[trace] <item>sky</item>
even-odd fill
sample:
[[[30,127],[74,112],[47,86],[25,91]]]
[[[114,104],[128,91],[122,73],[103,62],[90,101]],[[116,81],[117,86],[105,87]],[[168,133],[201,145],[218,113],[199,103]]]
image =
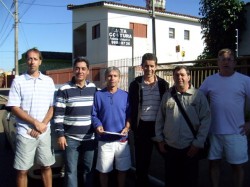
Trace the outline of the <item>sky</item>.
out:
[[[23,0],[19,0],[18,3],[19,20],[18,29],[18,59],[20,59],[22,54],[32,47],[36,47],[41,51],[70,52],[72,52],[72,11],[67,9],[68,4],[80,5],[100,1],[98,0]],[[14,29],[14,20],[13,15],[14,9],[13,0],[0,0],[0,69],[7,71],[11,71],[14,67],[14,51],[15,47],[14,42],[14,38],[15,34]],[[166,0],[166,11],[195,16],[199,16],[199,0]],[[111,0],[114,2],[145,7],[146,5],[145,0]],[[249,2],[250,0],[244,1]]]

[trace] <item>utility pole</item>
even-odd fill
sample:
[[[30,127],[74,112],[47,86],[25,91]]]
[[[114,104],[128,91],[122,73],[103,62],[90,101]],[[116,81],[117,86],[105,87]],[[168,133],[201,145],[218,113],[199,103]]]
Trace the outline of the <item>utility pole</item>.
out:
[[[15,48],[15,75],[18,76],[19,74],[18,59],[18,20],[19,22],[18,13],[18,0],[13,1],[15,2],[15,14],[14,12],[15,18],[15,22],[14,26],[15,30],[15,38],[14,42]]]
[[[155,5],[154,0],[151,0],[152,6],[152,36],[153,50],[153,54],[157,55],[156,54],[156,41],[155,26]]]
[[[14,19],[14,21],[15,34],[14,43],[15,48],[14,52],[15,58],[14,60],[15,64],[14,62],[15,68],[15,75],[19,75],[18,64],[18,20],[19,22],[18,13],[18,0],[14,0],[15,4],[15,10],[14,14],[9,10],[2,0],[0,0],[0,1],[6,9]]]

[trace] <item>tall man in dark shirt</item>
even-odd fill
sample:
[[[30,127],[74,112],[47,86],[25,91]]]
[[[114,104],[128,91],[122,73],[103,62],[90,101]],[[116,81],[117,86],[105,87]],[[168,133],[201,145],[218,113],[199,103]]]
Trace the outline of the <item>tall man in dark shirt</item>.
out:
[[[156,117],[162,97],[166,90],[168,90],[169,84],[163,79],[157,76],[155,73],[157,66],[157,58],[154,54],[150,53],[143,54],[141,66],[144,72],[143,76],[136,77],[134,81],[130,83],[129,90],[129,97],[131,109],[131,127],[134,133],[135,141],[135,153],[136,169],[136,173],[137,179],[136,184],[145,187],[149,186],[148,172],[150,164],[153,147],[153,141],[151,138],[155,136],[155,123]]]

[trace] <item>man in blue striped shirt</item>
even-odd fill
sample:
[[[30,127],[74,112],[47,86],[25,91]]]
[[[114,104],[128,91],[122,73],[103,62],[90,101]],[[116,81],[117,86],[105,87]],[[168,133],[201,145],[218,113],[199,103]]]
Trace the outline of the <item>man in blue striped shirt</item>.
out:
[[[95,136],[93,127],[91,125],[91,113],[93,102],[93,98],[96,91],[96,85],[86,80],[89,73],[89,64],[88,60],[81,57],[77,57],[74,62],[73,69],[74,77],[60,88],[57,93],[55,108],[55,117],[56,131],[58,135],[58,143],[61,149],[65,151],[65,186],[70,187],[78,187],[78,165],[81,173],[79,176],[83,176],[83,177],[84,185],[85,187],[92,186],[92,168],[94,156],[94,152],[96,148]]]

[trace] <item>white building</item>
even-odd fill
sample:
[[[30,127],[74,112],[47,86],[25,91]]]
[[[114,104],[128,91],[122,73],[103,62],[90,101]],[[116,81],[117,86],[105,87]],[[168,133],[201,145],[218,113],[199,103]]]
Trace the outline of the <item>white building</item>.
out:
[[[102,80],[99,68],[115,65],[119,67],[123,66],[140,65],[141,61],[141,56],[145,53],[154,51],[153,44],[155,43],[155,49],[159,64],[162,63],[182,61],[188,61],[195,60],[202,53],[204,48],[201,31],[201,26],[198,17],[168,12],[165,11],[165,3],[163,9],[158,8],[154,11],[155,19],[155,24],[153,24],[152,17],[150,11],[144,7],[134,6],[120,3],[99,1],[98,2],[80,5],[68,5],[68,10],[72,10],[73,16],[73,57],[79,56],[85,56],[90,62],[91,66],[98,69],[96,72],[92,73],[92,80]],[[156,33],[154,42],[152,33]],[[154,31],[152,25],[156,25]]]
[[[85,56],[93,63],[97,64],[119,59],[125,59],[135,57],[140,57],[147,52],[153,52],[152,35],[152,19],[149,10],[143,7],[134,6],[112,2],[99,1],[99,2],[80,5],[68,5],[68,9],[73,11],[73,50],[74,56]],[[181,14],[162,11],[155,11],[155,25],[156,47],[156,54],[159,60],[159,63],[195,60],[202,52],[204,47],[203,44],[201,32],[201,26],[197,17],[190,16]],[[119,34],[126,42],[119,45],[114,43]],[[125,36],[131,29],[133,29],[132,39],[130,39],[129,35]],[[115,31],[110,31],[111,26],[113,28],[119,28],[116,36]],[[180,52],[176,52],[176,46],[180,46]],[[185,51],[185,57],[182,57],[182,51]],[[110,41],[110,35],[114,36],[112,41]],[[133,47],[132,44],[132,40],[134,40]]]

